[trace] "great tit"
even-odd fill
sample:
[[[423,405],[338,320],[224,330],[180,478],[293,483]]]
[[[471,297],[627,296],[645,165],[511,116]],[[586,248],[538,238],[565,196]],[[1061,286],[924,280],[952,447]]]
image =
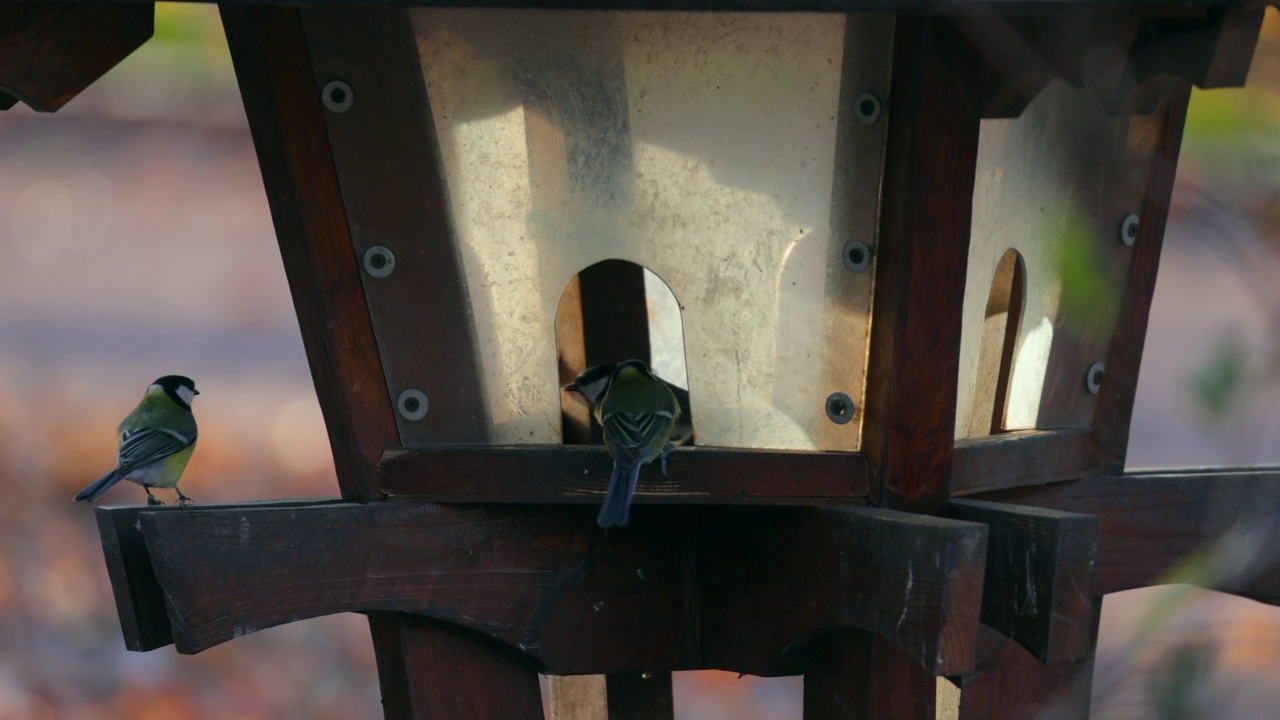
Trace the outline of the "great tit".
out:
[[[177,375],[160,377],[148,387],[141,402],[118,426],[119,441],[116,467],[75,495],[75,501],[93,501],[121,480],[128,480],[138,483],[147,491],[147,505],[163,505],[151,492],[152,487],[171,488],[177,490],[179,507],[184,508],[190,498],[177,488],[177,484],[193,452],[197,436],[197,426],[190,407],[194,396],[199,394],[190,378]]]
[[[577,376],[573,382],[562,389],[577,392],[587,400],[593,413],[608,387],[618,364],[610,363],[590,367]],[[693,429],[689,404],[689,391],[659,378],[673,392],[681,410],[671,434],[670,442],[674,445],[693,444]]]
[[[640,466],[660,458],[665,472],[665,457],[672,447],[669,442],[681,409],[670,387],[651,373],[645,362],[633,359],[620,363],[615,367],[594,411],[597,419],[603,429],[605,445],[614,462],[608,490],[597,519],[599,527],[626,526],[629,520],[629,509],[636,490]]]

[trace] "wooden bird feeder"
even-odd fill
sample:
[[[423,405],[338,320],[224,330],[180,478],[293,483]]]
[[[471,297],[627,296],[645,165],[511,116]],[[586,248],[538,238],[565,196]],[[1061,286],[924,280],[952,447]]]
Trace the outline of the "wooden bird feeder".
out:
[[[256,7],[230,2],[220,8],[340,481],[341,499],[167,508],[101,507],[97,514],[127,647],[193,653],[263,628],[339,611],[368,613],[387,718],[542,718],[537,673],[550,674],[555,718],[671,718],[670,672],[708,668],[805,678],[804,718],[1028,718],[1053,705],[1061,717],[1085,718],[1102,596],[1154,583],[1181,558],[1232,530],[1249,505],[1280,500],[1274,471],[1124,472],[1128,428],[1190,88],[1243,84],[1264,11],[1254,3],[1180,1],[606,0],[456,0],[409,8],[338,2]],[[679,301],[696,444],[673,453],[668,476],[646,467],[629,527],[602,532],[594,523],[611,462],[591,438],[584,407],[559,388],[587,365],[651,355],[643,267],[659,275]],[[33,2],[0,7],[0,99],[53,111],[151,35],[151,5]],[[1220,578],[1218,589],[1275,602],[1280,574],[1260,566]]]

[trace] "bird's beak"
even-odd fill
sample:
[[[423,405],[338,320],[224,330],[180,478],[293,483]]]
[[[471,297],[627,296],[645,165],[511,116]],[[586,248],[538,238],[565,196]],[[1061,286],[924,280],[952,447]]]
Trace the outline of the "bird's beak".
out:
[[[195,395],[199,395],[200,393],[199,391],[193,388],[192,391],[194,396]]]
[[[567,385],[562,388],[565,391],[580,391],[580,389],[576,381]]]

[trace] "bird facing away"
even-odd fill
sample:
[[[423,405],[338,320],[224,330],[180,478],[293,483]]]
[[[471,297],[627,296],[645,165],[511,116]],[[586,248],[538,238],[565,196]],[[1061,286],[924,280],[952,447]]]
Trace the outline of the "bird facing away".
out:
[[[614,462],[608,490],[597,519],[598,525],[603,528],[628,525],[630,506],[636,489],[641,466],[661,457],[665,475],[665,458],[671,447],[669,441],[681,409],[670,386],[651,373],[642,360],[628,360],[617,365],[594,410],[597,419],[603,429],[605,444]]]
[[[94,501],[122,479],[140,484],[147,491],[148,505],[163,505],[150,491],[155,487],[176,489],[178,496],[178,504],[182,509],[190,499],[177,488],[177,484],[193,452],[197,436],[197,426],[191,410],[191,403],[197,391],[192,380],[184,376],[170,375],[159,378],[148,387],[141,402],[118,426],[119,441],[116,467],[75,495],[75,501]]]
[[[594,366],[586,369],[572,382],[564,387],[564,390],[577,392],[587,400],[593,414],[607,389],[618,364],[611,363]],[[689,391],[659,378],[669,388],[676,397],[680,411],[669,440],[672,445],[693,444],[694,436],[689,401]]]

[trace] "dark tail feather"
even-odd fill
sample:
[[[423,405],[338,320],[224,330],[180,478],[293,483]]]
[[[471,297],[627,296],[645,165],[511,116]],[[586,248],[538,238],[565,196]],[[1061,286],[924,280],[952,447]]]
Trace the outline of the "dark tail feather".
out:
[[[629,509],[637,486],[640,464],[626,469],[615,462],[612,473],[609,488],[597,519],[598,525],[602,528],[608,528],[614,526],[626,526],[629,521]]]
[[[74,498],[75,501],[92,501],[96,499],[121,480],[124,477],[113,470],[80,491]]]

